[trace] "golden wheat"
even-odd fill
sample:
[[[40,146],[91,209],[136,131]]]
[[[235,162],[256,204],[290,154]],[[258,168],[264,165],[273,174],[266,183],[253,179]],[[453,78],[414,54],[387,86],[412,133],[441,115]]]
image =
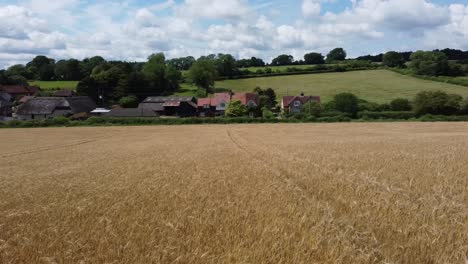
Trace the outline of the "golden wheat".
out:
[[[17,129],[0,131],[0,263],[460,263],[464,264],[468,256],[468,124],[464,123],[378,123],[368,124],[192,126]]]

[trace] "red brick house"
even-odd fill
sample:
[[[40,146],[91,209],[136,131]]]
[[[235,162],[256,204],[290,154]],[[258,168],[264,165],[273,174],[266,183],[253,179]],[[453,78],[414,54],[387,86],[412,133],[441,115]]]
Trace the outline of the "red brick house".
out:
[[[198,105],[197,103],[199,115],[203,117],[206,116],[215,116],[224,115],[226,109],[228,104],[233,100],[238,100],[244,105],[253,108],[257,107],[259,104],[259,99],[258,94],[254,93],[237,93],[232,95],[228,93],[217,93],[211,98],[202,98],[198,99]]]
[[[319,103],[321,102],[321,100],[320,96],[304,96],[304,94],[301,94],[301,96],[285,96],[282,98],[281,107],[283,111],[283,112],[292,113],[300,113],[303,105],[311,101]]]

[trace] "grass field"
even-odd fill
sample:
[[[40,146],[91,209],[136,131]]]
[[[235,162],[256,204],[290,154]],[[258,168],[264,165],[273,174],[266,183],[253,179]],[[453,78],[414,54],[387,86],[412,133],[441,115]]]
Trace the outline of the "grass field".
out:
[[[0,263],[465,263],[468,254],[468,123],[355,123],[351,124],[294,125],[242,125],[198,126],[14,129],[2,130],[0,165]]]
[[[335,94],[343,92],[352,92],[364,99],[380,103],[388,102],[395,98],[401,97],[411,99],[419,92],[425,90],[441,90],[451,93],[456,93],[468,98],[468,87],[459,86],[450,84],[419,79],[385,70],[375,70],[371,71],[360,71],[340,73],[332,73],[301,75],[258,78],[231,80],[222,81],[215,84],[217,88],[231,89],[240,92],[251,91],[258,86],[264,88],[274,88],[279,98],[285,95],[299,95],[302,91],[308,95],[318,95],[322,97],[325,102],[331,100]]]
[[[66,89],[70,89],[75,90],[77,86],[78,82],[79,81],[33,81],[29,83],[31,84],[29,85],[35,85],[39,86],[42,90],[51,90]]]

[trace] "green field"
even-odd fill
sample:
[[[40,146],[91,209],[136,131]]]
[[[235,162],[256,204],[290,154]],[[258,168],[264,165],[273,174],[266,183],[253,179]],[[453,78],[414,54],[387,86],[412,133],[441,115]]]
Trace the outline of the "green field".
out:
[[[66,89],[70,89],[75,90],[77,86],[78,82],[79,81],[32,81],[28,84],[38,86],[43,90],[53,90]]]
[[[254,73],[258,70],[264,70],[267,68],[271,68],[273,72],[279,71],[282,72],[287,72],[285,71],[289,68],[305,69],[318,65],[287,65],[285,66],[271,66],[257,67],[253,67],[243,68],[241,69],[245,69],[253,73]],[[327,64],[327,66],[330,66],[334,64],[332,64]]]
[[[216,83],[216,88],[220,90],[231,89],[238,92],[245,92],[252,91],[255,87],[268,88],[273,88],[276,92],[279,98],[286,95],[299,95],[302,91],[307,95],[318,95],[326,102],[332,99],[335,94],[343,92],[350,92],[355,94],[362,98],[373,102],[382,103],[388,102],[399,97],[412,99],[419,91],[432,90],[441,90],[446,92],[459,94],[464,97],[468,97],[468,87],[461,86],[419,79],[412,77],[385,70],[372,70],[370,71],[359,71],[340,73],[329,73],[287,76],[268,77],[232,80],[221,81]]]

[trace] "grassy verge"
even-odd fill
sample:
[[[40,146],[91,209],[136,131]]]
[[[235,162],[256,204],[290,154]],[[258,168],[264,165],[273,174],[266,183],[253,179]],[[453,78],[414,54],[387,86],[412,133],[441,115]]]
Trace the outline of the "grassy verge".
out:
[[[232,118],[175,118],[171,119],[157,118],[120,118],[98,117],[92,117],[85,121],[72,121],[62,117],[44,120],[38,120],[20,121],[16,120],[5,122],[0,122],[0,128],[24,128],[47,127],[66,127],[89,126],[136,126],[159,125],[186,125],[209,124],[242,124],[281,123],[328,123],[351,122],[468,122],[468,116],[454,116],[426,115],[418,118],[414,117],[409,114],[405,116],[388,114],[384,115],[373,115],[370,113],[363,113],[358,120],[343,116],[304,117],[302,118],[286,118],[280,119],[274,118],[270,119],[242,117]]]

